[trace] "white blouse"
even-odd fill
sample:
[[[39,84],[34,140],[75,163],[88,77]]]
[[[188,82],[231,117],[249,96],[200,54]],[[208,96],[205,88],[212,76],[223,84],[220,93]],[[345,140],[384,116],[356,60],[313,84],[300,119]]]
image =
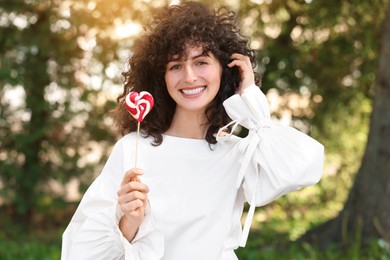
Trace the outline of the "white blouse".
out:
[[[88,189],[63,235],[62,254],[61,259],[81,259],[184,260],[208,260],[237,259],[234,250],[240,246],[245,246],[255,207],[264,205],[287,193],[318,182],[322,174],[324,150],[322,145],[315,140],[293,128],[271,125],[269,107],[266,97],[257,86],[251,86],[241,95],[235,94],[224,102],[224,106],[232,121],[233,129],[230,134],[217,136],[217,144],[211,146],[204,140],[182,138],[164,135],[161,146],[151,146],[152,138],[140,138],[138,152],[138,167],[145,171],[140,180],[149,187],[149,208],[135,238],[130,242],[123,236],[118,226],[122,214],[118,206],[117,195],[124,173],[134,165],[136,134],[131,132],[117,142],[102,172]],[[231,134],[238,123],[250,130],[246,138],[240,138]],[[251,204],[243,230],[240,222],[246,200]],[[227,133],[227,126],[219,130]]]

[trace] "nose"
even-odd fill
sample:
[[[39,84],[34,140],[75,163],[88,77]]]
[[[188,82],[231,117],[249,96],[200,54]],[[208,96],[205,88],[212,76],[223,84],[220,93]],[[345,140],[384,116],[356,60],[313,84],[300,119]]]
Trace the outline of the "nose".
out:
[[[185,66],[185,72],[184,79],[186,83],[194,83],[196,81],[197,77],[196,73],[191,66]]]

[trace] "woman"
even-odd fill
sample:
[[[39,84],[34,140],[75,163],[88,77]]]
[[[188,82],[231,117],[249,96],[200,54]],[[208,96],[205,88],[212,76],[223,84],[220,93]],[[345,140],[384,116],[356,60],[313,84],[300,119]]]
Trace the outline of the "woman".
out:
[[[265,96],[255,84],[257,78],[253,70],[256,64],[255,53],[248,46],[248,40],[241,35],[235,23],[235,14],[223,8],[215,13],[199,3],[188,2],[180,5],[163,8],[159,11],[145,34],[135,43],[129,62],[129,70],[124,75],[126,79],[123,94],[119,97],[115,117],[118,126],[126,135],[117,142],[101,174],[93,183],[84,196],[63,237],[62,259],[167,259],[171,260],[196,259],[237,259],[234,250],[239,246],[245,246],[255,206],[261,206],[287,193],[318,182],[322,174],[323,146],[304,134],[290,127],[271,126],[268,103]],[[124,98],[129,91],[149,91],[155,99],[155,106],[141,123],[142,137],[140,141],[138,168],[133,168],[136,122],[124,108]],[[244,139],[232,134],[238,124],[248,129],[249,133]],[[240,222],[245,201],[251,204],[243,231]]]

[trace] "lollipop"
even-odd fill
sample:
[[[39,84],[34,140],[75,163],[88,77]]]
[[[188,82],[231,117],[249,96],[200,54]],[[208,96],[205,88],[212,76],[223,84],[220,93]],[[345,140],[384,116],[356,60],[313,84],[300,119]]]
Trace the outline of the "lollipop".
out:
[[[138,123],[137,126],[136,145],[135,162],[135,168],[137,167],[138,151],[138,143],[140,128],[140,124],[153,107],[154,103],[154,100],[151,94],[145,91],[140,92],[140,93],[133,91],[128,94],[125,99],[125,104],[126,108],[131,115],[136,119]]]
[[[138,93],[134,91],[129,93],[126,97],[125,102],[126,107],[129,112],[138,122],[138,123],[142,122],[145,117],[150,111],[152,108],[154,104],[154,100],[151,94],[145,91]]]

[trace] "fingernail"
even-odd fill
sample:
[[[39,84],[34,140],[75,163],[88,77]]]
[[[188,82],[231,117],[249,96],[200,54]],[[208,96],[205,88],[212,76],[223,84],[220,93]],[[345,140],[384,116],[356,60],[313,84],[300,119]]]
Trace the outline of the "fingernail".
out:
[[[135,172],[140,175],[142,175],[144,172],[142,169],[136,168],[135,167]]]

